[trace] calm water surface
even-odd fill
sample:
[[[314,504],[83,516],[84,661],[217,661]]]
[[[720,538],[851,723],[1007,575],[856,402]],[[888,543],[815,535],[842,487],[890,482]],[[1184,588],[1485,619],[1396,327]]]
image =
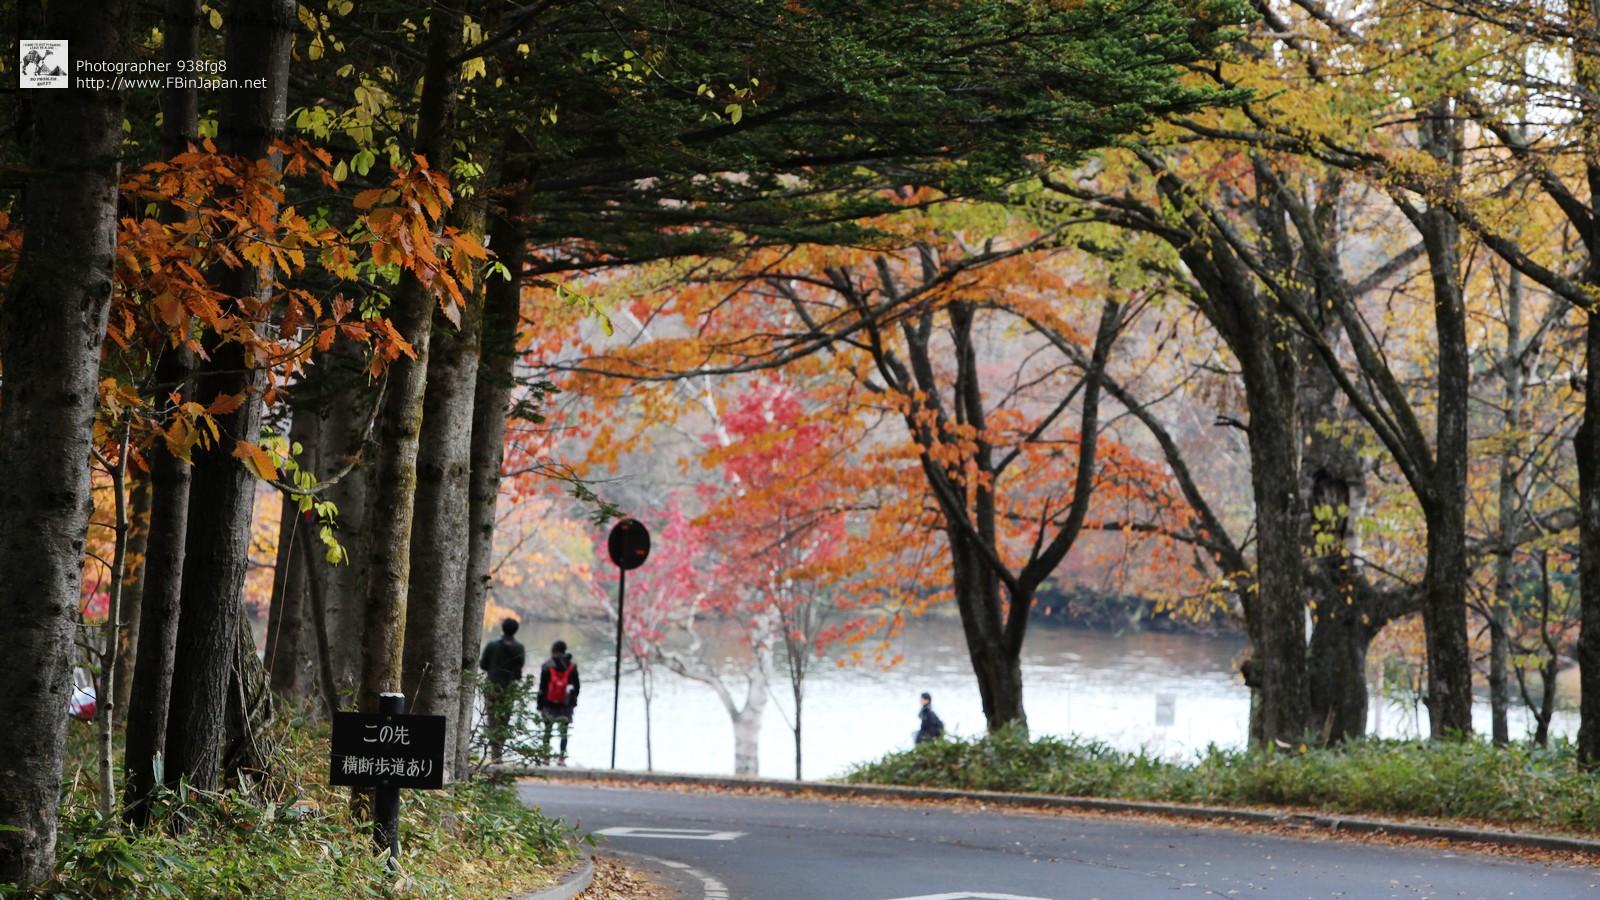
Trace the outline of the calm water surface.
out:
[[[1243,638],[1145,633],[1123,634],[1034,627],[1029,631],[1023,654],[1025,708],[1033,735],[1082,735],[1129,751],[1141,749],[1170,758],[1189,758],[1210,744],[1236,749],[1247,743],[1249,693],[1235,671],[1246,644]],[[928,691],[948,730],[961,736],[982,733],[985,722],[959,623],[926,618],[913,624],[895,646],[904,661],[887,670],[835,666],[830,659],[815,664],[805,684],[803,777],[833,778],[854,764],[912,746],[921,692]],[[651,760],[654,770],[704,774],[733,773],[733,732],[729,716],[712,688],[657,668],[650,712]],[[571,735],[569,765],[598,768],[610,765],[614,637],[598,626],[529,621],[519,636],[529,649],[531,672],[554,639],[566,639],[580,666],[583,687]],[[794,777],[793,703],[787,679],[780,665],[762,725],[759,766],[764,777]],[[645,705],[639,673],[623,670],[616,755],[619,769],[647,769]],[[1415,735],[1420,716],[1411,704],[1383,703],[1374,698],[1371,724],[1385,736]],[[708,644],[730,655],[740,652],[735,635],[711,635]],[[1575,716],[1557,713],[1556,734],[1575,733]],[[1488,707],[1475,709],[1475,727],[1488,730]],[[728,683],[737,700],[743,700],[744,680],[735,676]],[[1514,735],[1530,728],[1523,715],[1512,715]]]

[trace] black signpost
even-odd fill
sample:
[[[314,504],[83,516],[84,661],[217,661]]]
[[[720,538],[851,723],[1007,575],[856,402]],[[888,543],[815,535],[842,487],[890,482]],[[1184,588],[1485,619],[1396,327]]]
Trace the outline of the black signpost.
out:
[[[332,724],[329,784],[374,788],[374,838],[380,850],[387,850],[392,864],[399,855],[399,789],[438,789],[443,787],[446,718],[442,716],[404,715],[404,695],[396,693],[380,694],[379,713],[335,713]]]
[[[608,536],[608,553],[610,558],[619,569],[619,590],[618,597],[612,745],[611,750],[611,768],[615,769],[619,701],[620,697],[620,673],[622,658],[626,572],[643,564],[648,557],[651,548],[649,532],[642,524],[630,517],[617,522]]]

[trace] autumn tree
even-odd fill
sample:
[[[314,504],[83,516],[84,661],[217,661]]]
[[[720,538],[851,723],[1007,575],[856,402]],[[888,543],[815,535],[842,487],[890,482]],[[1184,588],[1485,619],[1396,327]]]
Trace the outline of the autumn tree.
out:
[[[833,413],[895,421],[881,437],[897,450],[881,451],[858,506],[876,506],[874,535],[853,545],[884,556],[889,534],[911,533],[920,547],[936,534],[963,621],[991,728],[1023,719],[1018,658],[1034,591],[1068,553],[1088,517],[1094,486],[1121,485],[1160,506],[1164,496],[1144,465],[1120,446],[1099,462],[1097,376],[1124,321],[1124,305],[1113,297],[1097,304],[1082,297],[1091,288],[1042,262],[1030,243],[941,234],[939,216],[907,219],[898,226],[915,237],[903,252],[837,253],[811,247],[754,256],[697,279],[700,288],[676,290],[656,306],[633,303],[635,319],[679,323],[684,333],[658,337],[633,351],[602,355],[576,368],[621,380],[667,378],[693,385],[715,373],[799,365],[808,380],[832,367],[836,380]],[[1011,371],[991,358],[1009,326],[1031,347],[1024,371]],[[1056,355],[1056,344],[1088,348],[1086,370]],[[765,299],[766,304],[727,304],[729,295]],[[1079,303],[1100,309],[1085,329]],[[662,415],[663,405],[651,402],[648,416]],[[943,586],[938,579],[924,588],[937,595]]]
[[[1589,3],[1558,7],[1541,3],[1521,5],[1465,0],[1444,5],[1466,24],[1462,29],[1503,50],[1484,59],[1457,62],[1456,115],[1473,122],[1476,140],[1470,150],[1486,164],[1472,167],[1476,177],[1456,193],[1444,192],[1428,170],[1385,166],[1400,184],[1423,193],[1445,208],[1471,233],[1522,274],[1588,315],[1586,371],[1593,372],[1600,357],[1600,332],[1595,327],[1593,290],[1600,278],[1596,263],[1596,216],[1589,190],[1597,170],[1593,151],[1597,136],[1595,26],[1597,13]],[[1600,380],[1591,376],[1584,382],[1583,417],[1576,439],[1582,620],[1578,645],[1581,684],[1579,752],[1589,763],[1600,759],[1600,560],[1599,473]],[[1571,240],[1551,241],[1523,234],[1516,202],[1505,198],[1531,196],[1556,211],[1560,228]]]
[[[978,356],[982,317],[996,301],[971,286],[898,322],[880,319],[868,292],[891,298],[924,291],[945,274],[928,247],[918,250],[920,272],[897,275],[881,261],[875,278],[837,268],[831,286],[858,317],[879,379],[891,394],[918,452],[918,460],[939,513],[951,563],[955,595],[990,730],[1011,723],[1027,724],[1022,702],[1021,648],[1035,592],[1076,543],[1087,515],[1096,478],[1100,375],[1122,324],[1122,303],[1107,298],[1093,333],[1090,365],[1081,382],[1059,385],[1059,401],[1040,418],[1018,420],[1002,412],[1009,388],[985,386]],[[1045,447],[1060,441],[1078,444],[1071,476],[1047,475]],[[1081,410],[1076,433],[1063,438],[1050,428],[1081,390]],[[1029,327],[1069,334],[1077,329],[1046,318],[1045,308],[1013,314]],[[1019,510],[1003,492],[1007,477],[1022,482],[1029,509]],[[1006,560],[1007,537],[1032,545],[1013,562]],[[1036,488],[1044,478],[1071,491]],[[1015,520],[1032,526],[1006,535]]]
[[[861,578],[859,556],[851,552],[847,529],[855,504],[844,488],[854,480],[833,477],[858,468],[841,449],[839,420],[828,421],[832,410],[812,399],[809,411],[802,387],[778,378],[756,385],[724,404],[719,417],[729,441],[712,445],[702,464],[721,472],[723,483],[702,485],[701,494],[710,504],[700,520],[724,572],[717,580],[748,595],[739,602],[763,604],[776,619],[772,624],[790,690],[792,718],[785,715],[794,738],[795,779],[803,778],[804,705],[806,682],[812,666],[835,641],[861,631],[863,608],[870,616],[872,604],[851,597]]]

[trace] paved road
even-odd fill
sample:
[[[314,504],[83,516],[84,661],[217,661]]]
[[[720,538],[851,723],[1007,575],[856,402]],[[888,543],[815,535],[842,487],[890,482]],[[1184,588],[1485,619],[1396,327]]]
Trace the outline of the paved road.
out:
[[[1153,824],[1106,818],[1054,816],[705,793],[691,793],[524,781],[520,791],[525,801],[576,824],[583,832],[608,834],[601,847],[653,861],[693,900],[1131,900],[1160,897],[1353,898],[1600,898],[1600,868],[1554,867],[1448,849],[1424,850],[1248,833],[1224,828]]]

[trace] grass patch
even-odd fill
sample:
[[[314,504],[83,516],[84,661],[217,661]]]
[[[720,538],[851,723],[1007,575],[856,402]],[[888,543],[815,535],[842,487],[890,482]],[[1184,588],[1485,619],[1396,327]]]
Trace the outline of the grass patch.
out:
[[[142,833],[128,833],[101,818],[95,803],[98,789],[91,727],[72,722],[55,878],[28,892],[0,886],[0,898],[182,898],[237,897],[319,900],[368,897],[498,898],[544,874],[550,881],[577,861],[577,840],[568,826],[521,805],[510,782],[482,780],[454,784],[441,791],[402,791],[401,864],[392,872],[374,849],[369,825],[354,821],[348,806],[348,790],[326,785],[328,727],[285,718],[276,724],[276,745],[270,782],[214,793],[166,791],[157,799],[152,827]],[[179,820],[188,826],[179,834],[169,833]]]
[[[1101,742],[1079,738],[1045,737],[1030,741],[1014,728],[991,735],[930,742],[850,769],[846,782],[1230,806],[1287,806],[1341,813],[1473,820],[1591,832],[1600,830],[1600,780],[1579,765],[1573,746],[1565,741],[1547,749],[1524,744],[1499,749],[1482,740],[1454,743],[1370,739],[1327,750],[1280,753],[1223,750],[1213,746],[1192,761],[1170,761],[1140,753],[1118,751]]]

